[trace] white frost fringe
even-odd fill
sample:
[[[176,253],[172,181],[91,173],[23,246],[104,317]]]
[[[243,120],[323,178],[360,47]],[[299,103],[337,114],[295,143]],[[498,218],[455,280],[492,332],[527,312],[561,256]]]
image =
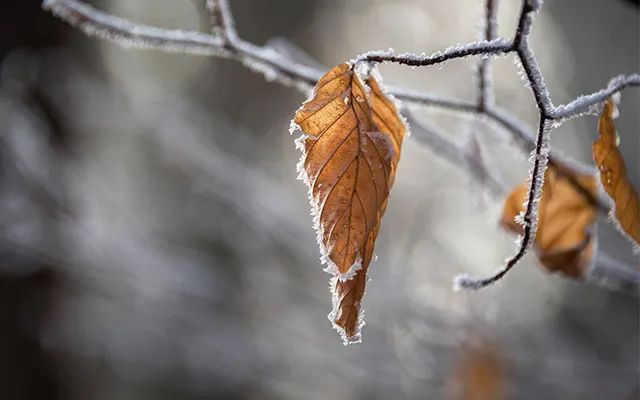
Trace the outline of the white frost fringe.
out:
[[[361,329],[365,325],[364,316],[364,312],[361,301],[356,329],[354,335],[349,337],[344,328],[340,327],[336,322],[339,306],[339,300],[335,288],[337,281],[343,282],[352,279],[355,275],[362,267],[362,258],[358,255],[354,263],[345,274],[340,272],[337,266],[329,256],[330,250],[326,248],[322,240],[322,229],[320,225],[320,211],[316,203],[313,198],[312,187],[309,177],[304,167],[304,163],[306,156],[304,145],[304,141],[307,136],[306,134],[302,134],[295,140],[296,148],[300,149],[302,153],[296,167],[298,174],[297,179],[303,181],[306,185],[308,189],[308,196],[311,209],[311,214],[313,221],[313,226],[316,233],[316,240],[318,244],[320,253],[320,263],[326,265],[324,271],[332,275],[330,282],[330,290],[332,298],[332,310],[327,316],[333,327],[340,335],[345,346],[352,343],[359,343],[362,341],[361,336]],[[292,121],[290,131],[299,130],[299,126]]]
[[[362,267],[362,257],[357,255],[355,261],[345,273],[341,273],[338,267],[329,256],[331,250],[324,245],[322,238],[322,228],[320,224],[320,214],[321,212],[313,198],[313,188],[307,173],[304,167],[304,163],[306,156],[304,149],[304,140],[308,136],[304,134],[295,139],[296,148],[300,149],[302,153],[296,167],[298,174],[297,179],[303,181],[306,185],[308,189],[308,197],[311,209],[310,213],[313,221],[313,227],[316,233],[316,240],[318,244],[320,252],[320,263],[327,266],[323,270],[336,277],[342,282],[352,279],[355,275]]]
[[[355,330],[353,336],[348,336],[344,328],[343,328],[336,323],[336,320],[339,309],[339,300],[335,288],[338,278],[336,277],[332,277],[329,282],[329,286],[332,296],[332,310],[327,316],[328,320],[331,322],[332,326],[340,335],[343,341],[344,346],[355,343],[362,343],[362,329],[366,324],[364,317],[364,309],[362,305],[362,300],[360,301],[358,313],[358,317]],[[363,298],[366,293],[363,293]]]

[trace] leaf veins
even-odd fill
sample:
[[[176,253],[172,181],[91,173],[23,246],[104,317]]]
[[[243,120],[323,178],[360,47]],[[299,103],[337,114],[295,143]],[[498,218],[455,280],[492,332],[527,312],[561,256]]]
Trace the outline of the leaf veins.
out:
[[[612,100],[608,100],[605,104],[598,122],[598,128],[599,136],[592,145],[593,159],[600,172],[600,180],[606,192],[614,202],[615,217],[621,229],[634,243],[636,247],[640,245],[640,201],[637,192],[632,185],[628,177],[624,160],[618,149],[618,138],[613,120],[615,105]]]
[[[395,105],[381,89],[375,78],[369,77],[364,84],[350,65],[343,63],[331,69],[318,82],[312,95],[296,113],[293,122],[305,133],[297,142],[303,153],[298,167],[301,177],[307,184],[322,262],[327,265],[325,270],[335,276],[330,282],[333,295],[333,309],[328,317],[341,334],[346,344],[360,340],[360,329],[363,324],[361,302],[364,292],[367,270],[374,253],[374,243],[380,228],[380,220],[386,209],[390,189],[394,180],[402,142],[406,129]]]

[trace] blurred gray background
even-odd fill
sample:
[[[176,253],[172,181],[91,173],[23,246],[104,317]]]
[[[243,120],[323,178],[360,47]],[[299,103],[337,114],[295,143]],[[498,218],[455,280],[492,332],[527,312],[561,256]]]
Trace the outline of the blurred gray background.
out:
[[[639,297],[545,274],[531,255],[499,284],[478,293],[452,293],[451,278],[461,272],[489,274],[514,250],[513,237],[496,225],[501,205],[461,171],[409,137],[377,245],[364,304],[367,323],[361,344],[344,347],[326,317],[331,307],[327,275],[321,268],[304,185],[296,179],[295,165],[299,155],[287,131],[291,117],[305,96],[293,89],[270,83],[231,60],[128,50],[88,37],[40,10],[38,0],[5,3],[0,18],[0,372],[0,399],[195,399],[224,398],[269,399],[456,399],[454,376],[462,345],[477,337],[495,343],[505,364],[505,399],[637,399],[639,395]],[[386,0],[231,0],[240,35],[260,45],[279,37],[299,47],[329,67],[373,48],[429,53],[479,36],[483,6],[480,0]],[[547,0],[535,23],[531,40],[553,98],[558,104],[605,86],[610,77],[640,70],[638,5],[624,0]],[[423,110],[420,116],[460,143],[475,133],[494,172],[511,187],[526,178],[526,159],[499,131],[476,120]],[[148,0],[107,0],[91,3],[116,15],[153,26],[209,31],[204,1]],[[384,82],[472,100],[475,96],[474,59],[421,70],[383,65]],[[535,127],[537,115],[531,94],[524,86],[510,56],[493,61],[497,102]],[[637,185],[640,179],[639,90],[625,90],[617,123],[630,175]],[[591,162],[591,141],[596,137],[596,117],[588,116],[568,122],[552,134],[555,147],[584,162]],[[520,1],[502,0],[499,33],[510,38],[520,9]],[[628,252],[626,242],[616,236],[606,244],[612,254]]]

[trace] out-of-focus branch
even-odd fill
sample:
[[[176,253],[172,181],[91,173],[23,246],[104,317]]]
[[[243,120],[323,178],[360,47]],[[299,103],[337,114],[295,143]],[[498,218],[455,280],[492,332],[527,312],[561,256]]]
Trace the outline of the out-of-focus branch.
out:
[[[483,161],[479,158],[479,154],[470,150],[447,139],[446,136],[439,132],[434,127],[425,125],[424,123],[417,121],[413,115],[407,111],[405,115],[407,121],[412,128],[412,137],[431,148],[437,156],[442,158],[461,169],[482,186],[486,188],[493,196],[499,198],[504,195],[507,189],[505,184],[492,174]]]
[[[478,68],[478,83],[479,87],[478,100],[478,108],[481,112],[484,111],[489,104],[493,104],[493,89],[491,85],[491,67],[489,58],[486,57],[480,60]],[[486,0],[485,5],[484,39],[491,42],[497,35],[497,0]]]

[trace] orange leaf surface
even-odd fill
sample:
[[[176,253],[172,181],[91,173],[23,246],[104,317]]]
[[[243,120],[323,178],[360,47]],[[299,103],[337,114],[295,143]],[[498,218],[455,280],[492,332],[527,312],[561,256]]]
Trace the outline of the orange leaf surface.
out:
[[[386,209],[389,193],[394,177],[406,128],[393,102],[384,94],[375,78],[371,77],[366,80],[369,91],[350,65],[343,63],[328,71],[318,82],[310,99],[297,111],[293,121],[304,133],[297,142],[303,153],[298,167],[301,177],[307,184],[322,262],[327,265],[325,270],[335,276],[330,282],[333,294],[333,310],[328,316],[343,337],[345,344],[360,340],[360,329],[363,324],[360,302],[364,294],[367,270],[374,253],[374,243],[380,228],[380,220]]]
[[[572,278],[582,278],[593,257],[594,241],[589,229],[595,221],[597,211],[594,205],[572,185],[568,177],[559,173],[555,167],[549,167],[546,171],[542,197],[539,206],[538,227],[535,241],[537,257],[543,266],[550,272],[560,272]],[[514,232],[522,233],[522,226],[514,220],[524,209],[523,203],[528,192],[528,185],[518,185],[509,195],[504,202],[501,224]],[[587,175],[580,175],[574,179],[595,198],[597,193],[597,185],[594,177]]]
[[[600,180],[605,190],[614,203],[615,217],[622,231],[634,242],[636,246],[640,246],[640,200],[637,192],[631,184],[628,177],[624,160],[618,149],[618,138],[613,120],[615,104],[609,99],[605,104],[598,122],[599,137],[594,142],[592,146],[593,159],[600,172]]]

